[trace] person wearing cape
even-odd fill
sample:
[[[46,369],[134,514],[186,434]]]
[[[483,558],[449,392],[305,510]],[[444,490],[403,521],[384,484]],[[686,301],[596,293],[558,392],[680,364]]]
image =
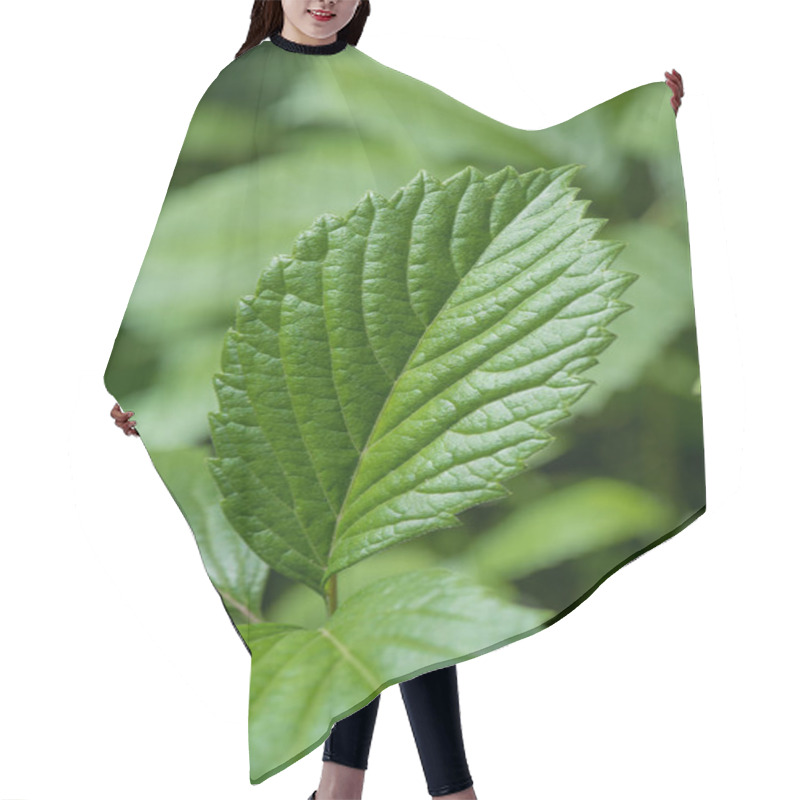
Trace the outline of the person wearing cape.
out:
[[[574,609],[614,572],[685,528],[706,510],[700,382],[685,201],[675,118],[682,93],[680,74],[630,90],[549,129],[527,131],[500,123],[425,83],[378,63],[355,47],[371,9],[367,0],[256,0],[247,42],[203,94],[192,117],[146,254],[104,373],[117,425],[138,437],[191,528],[210,581],[251,659],[248,725],[251,784],[261,783],[326,742],[326,757],[340,721],[364,719],[386,687],[436,677],[449,695],[451,765],[424,761],[429,734],[414,728],[431,796],[475,797],[459,737],[455,665],[541,631]],[[323,779],[315,800],[335,796]],[[406,701],[425,719],[425,702]],[[455,762],[460,778],[443,777]]]

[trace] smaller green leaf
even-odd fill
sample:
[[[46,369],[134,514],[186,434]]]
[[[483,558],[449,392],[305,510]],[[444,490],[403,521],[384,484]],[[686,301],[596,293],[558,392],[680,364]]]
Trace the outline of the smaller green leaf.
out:
[[[532,633],[553,616],[552,610],[532,609],[503,602],[487,590],[448,570],[439,568],[411,572],[377,581],[345,601],[322,627],[313,630],[273,623],[250,626],[247,639],[252,652],[249,725],[251,783],[259,783],[306,755],[328,737],[332,724],[364,706],[388,686],[434,669],[463,661],[498,648]]]
[[[337,578],[338,598],[347,598],[379,580],[393,576],[436,567],[447,566],[428,545],[424,537],[404,543],[400,546],[379,552],[339,574]],[[272,622],[298,625],[307,628],[315,628],[324,624],[327,618],[327,610],[319,595],[300,583],[295,583],[288,587],[264,609],[265,618]]]

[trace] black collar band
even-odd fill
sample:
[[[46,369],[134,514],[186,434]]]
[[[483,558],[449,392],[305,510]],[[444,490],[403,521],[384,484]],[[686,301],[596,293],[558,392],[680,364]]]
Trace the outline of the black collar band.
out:
[[[320,45],[308,45],[295,42],[284,37],[278,32],[270,35],[270,41],[274,44],[282,49],[292,52],[311,54],[318,54],[322,55],[338,53],[346,48],[348,43],[346,39],[342,37],[331,43]]]

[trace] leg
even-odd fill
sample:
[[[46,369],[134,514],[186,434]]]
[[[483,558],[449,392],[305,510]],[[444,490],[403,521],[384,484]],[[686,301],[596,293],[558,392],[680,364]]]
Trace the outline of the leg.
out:
[[[461,728],[456,669],[455,665],[425,673],[411,680],[399,684],[424,772],[430,795],[436,797],[474,798],[473,784],[466,758]]]
[[[353,714],[335,723],[329,736],[324,745],[322,778],[314,800],[360,800],[379,703],[380,694],[373,701]]]

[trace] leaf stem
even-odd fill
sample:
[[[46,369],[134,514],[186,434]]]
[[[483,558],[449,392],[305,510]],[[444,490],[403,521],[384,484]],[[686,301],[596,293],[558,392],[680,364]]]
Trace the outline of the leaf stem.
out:
[[[328,615],[329,617],[336,611],[338,599],[337,582],[338,574],[334,574],[329,580],[326,585],[326,603]]]

